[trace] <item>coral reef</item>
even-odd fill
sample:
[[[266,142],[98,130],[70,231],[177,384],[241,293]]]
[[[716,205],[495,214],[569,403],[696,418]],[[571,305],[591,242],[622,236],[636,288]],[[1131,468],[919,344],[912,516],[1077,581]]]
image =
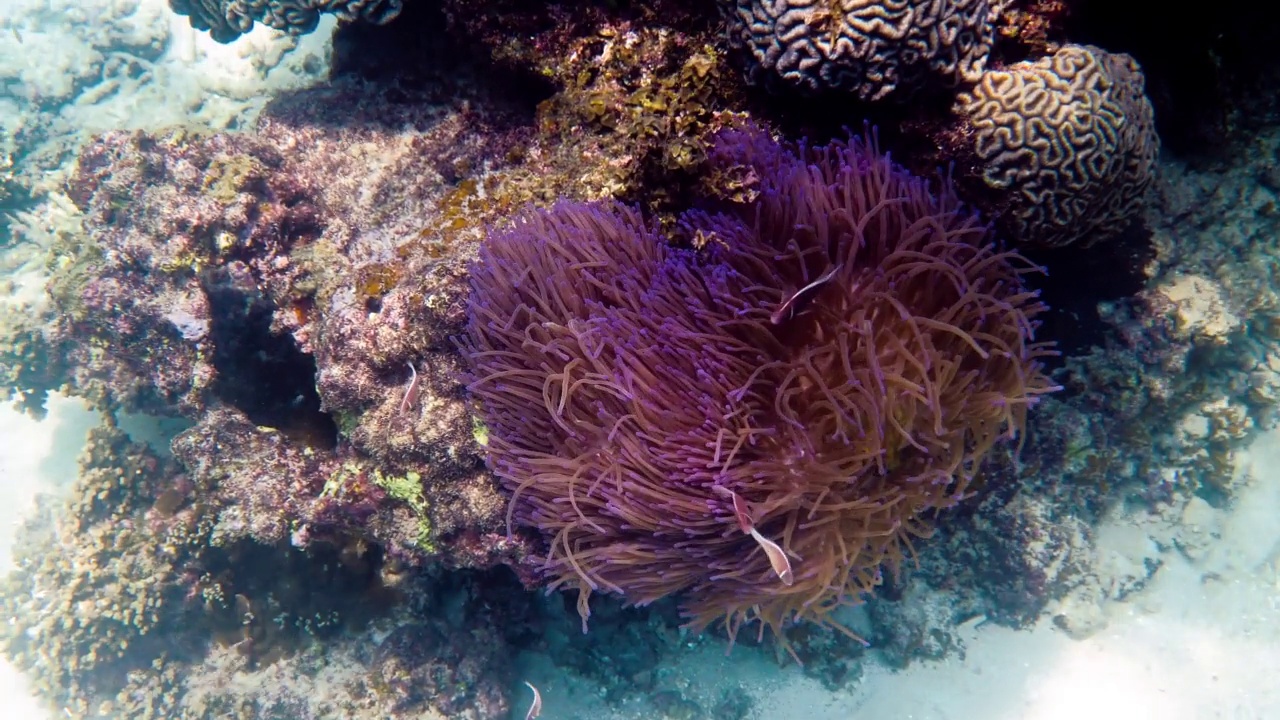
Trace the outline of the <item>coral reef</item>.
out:
[[[1275,164],[1280,132],[1256,137],[1251,151],[1231,165],[1198,170],[1178,161],[1163,164],[1147,220],[1156,250],[1146,287],[1133,296],[1104,304],[1101,318],[1108,330],[1101,344],[1068,360],[1056,376],[1066,388],[1061,395],[1046,399],[1030,424],[1021,491],[1040,510],[1017,518],[1051,518],[1036,535],[1067,551],[1057,563],[1030,565],[1008,577],[1045,575],[1044,596],[1021,593],[998,605],[950,600],[954,606],[998,619],[991,611],[1020,596],[1028,611],[1052,611],[1055,623],[1075,638],[1093,633],[1107,623],[1101,606],[1136,593],[1160,569],[1159,548],[1177,547],[1189,557],[1197,557],[1223,508],[1232,507],[1244,479],[1235,469],[1237,451],[1263,428],[1274,427],[1279,383],[1273,262],[1278,185],[1259,182]],[[962,532],[957,541],[992,558],[1004,542],[983,531],[980,522],[945,525],[941,537],[922,552],[922,567],[930,568],[929,554],[948,544],[948,533]],[[985,593],[1018,586],[1003,582],[983,591],[986,580],[960,577],[957,586]],[[1104,526],[1108,519],[1129,512],[1143,522]],[[1062,535],[1060,531],[1083,521],[1088,534]],[[1095,554],[1095,547],[1107,542],[1126,551]],[[1048,576],[1042,571],[1057,567],[1067,573]],[[980,515],[995,520],[1001,516],[985,510]],[[1028,591],[1040,584],[1017,581]],[[983,504],[998,505],[998,493]]]
[[[684,198],[706,159],[707,139],[727,122],[726,108],[742,105],[742,89],[729,57],[721,48],[710,6],[667,0],[607,9],[599,4],[568,9],[540,3],[496,3],[483,0],[449,0],[444,3],[447,18],[499,66],[523,74],[531,69],[538,79],[550,82],[555,90],[538,107],[536,126],[544,139],[536,148],[546,157],[537,164],[542,173],[532,178],[517,170],[507,174],[493,192],[546,204],[557,198],[594,199],[613,197],[640,203],[649,211],[668,212]]]
[[[730,43],[746,62],[747,78],[774,91],[823,96],[820,103],[806,97],[779,114],[800,116],[792,132],[825,135],[852,117],[870,115],[904,133],[907,166],[922,172],[953,165],[961,195],[999,222],[1003,234],[1016,241],[1045,246],[1086,245],[1112,240],[1139,220],[1160,144],[1140,68],[1130,56],[1063,42],[1068,5],[1050,0],[1023,2],[759,2],[746,0],[727,4]]]
[[[974,87],[958,96],[957,109],[967,126],[986,186],[1001,191],[1000,219],[1008,234],[1019,241],[1054,246],[1077,244],[1084,246],[1112,239],[1140,217],[1145,193],[1151,182],[1159,146],[1151,106],[1146,97],[1140,68],[1131,58],[1088,46],[1066,45],[1048,57],[983,73]]]
[[[1010,498],[1001,493],[991,493],[973,516],[950,526],[945,536],[938,539],[920,569],[918,578],[931,587],[949,589],[952,593],[975,592],[987,595],[979,600],[956,604],[956,609],[963,606],[989,620],[1010,626],[1021,627],[1035,622],[1052,601],[1063,596],[1080,582],[1088,564],[1092,538],[1089,528],[1070,505],[1064,505],[1032,492],[1022,492]],[[986,574],[983,578],[965,577],[970,573]]]
[[[872,102],[894,95],[901,99],[926,86],[949,87],[977,80],[984,70],[993,41],[994,23],[1002,3],[998,0],[925,0],[858,2],[823,2],[816,0],[736,0],[726,3],[730,41],[748,57],[748,72],[752,78],[806,91],[846,91]]]
[[[19,538],[30,544],[14,554],[21,559],[15,571],[4,578],[0,601],[7,618],[2,638],[8,655],[40,681],[42,691],[60,702],[81,707],[95,694],[94,679],[149,653],[156,654],[170,641],[166,637],[173,605],[181,605],[182,593],[172,582],[208,530],[203,520],[189,507],[157,499],[175,492],[175,468],[137,445],[131,446],[122,432],[110,426],[93,431],[81,459],[82,471],[64,511],[56,513],[51,508],[29,521],[29,532]]]
[[[416,189],[432,181],[429,165],[375,179],[329,164],[353,160],[328,148],[357,141],[389,162],[436,163],[428,143],[440,141],[460,153],[462,124],[446,117],[434,138],[424,131],[412,142],[389,133],[343,130],[328,139],[323,128],[287,123],[288,114],[307,107],[284,105],[268,116],[260,135],[108,134],[86,149],[72,190],[88,212],[90,235],[63,249],[66,266],[55,281],[54,300],[62,311],[43,337],[72,370],[66,381],[103,408],[186,415],[252,460],[262,436],[254,424],[280,429],[276,449],[263,448],[284,484],[250,483],[236,499],[242,512],[265,514],[236,527],[263,543],[278,541],[290,522],[307,523],[316,494],[351,460],[355,476],[371,472],[357,457],[290,459],[296,451],[331,448],[339,434],[386,464],[377,472],[403,476],[410,465],[419,471],[433,511],[413,520],[433,529],[428,535],[493,526],[502,513],[477,460],[473,423],[462,397],[447,339],[461,327],[462,261],[435,257],[444,238],[420,230],[419,202],[444,203],[445,189],[432,184],[429,198]],[[392,259],[423,270],[404,279],[379,273]],[[358,185],[367,191],[381,183],[382,196],[361,200]],[[239,478],[234,463],[215,464],[232,480]],[[350,177],[349,185],[319,182],[324,177]],[[296,145],[310,150],[283,155],[276,148]],[[186,460],[191,468],[205,466],[199,452]],[[217,485],[234,497],[236,484],[222,481]],[[379,225],[381,229],[360,234],[355,228]],[[96,262],[93,275],[77,269]],[[387,538],[390,547],[414,547]]]
[[[499,135],[521,117],[518,107],[479,97],[469,86],[442,94],[434,84],[416,95],[410,108],[350,77],[344,83],[282,97],[265,115],[257,133],[199,134],[183,131],[105,134],[85,149],[69,191],[84,210],[86,231],[58,239],[50,293],[54,312],[48,326],[26,329],[34,347],[5,360],[6,371],[33,406],[49,387],[65,386],[105,409],[231,422],[224,431],[239,437],[242,422],[279,429],[300,448],[331,449],[340,434],[363,452],[384,461],[383,474],[400,477],[414,463],[436,508],[470,506],[466,520],[435,515],[430,525],[438,531],[480,526],[501,516],[483,474],[448,339],[461,328],[465,257],[452,253],[476,230],[432,221],[468,209],[455,186],[459,169],[501,165],[515,138]],[[329,475],[295,478],[300,488],[323,487]],[[40,356],[56,359],[41,375],[31,372]],[[207,415],[223,405],[240,412]],[[473,211],[467,222],[483,223],[484,216]]]
[[[1092,475],[1106,475],[1101,469],[1142,457],[1139,486],[1169,484],[1203,493],[1218,503],[1230,496],[1230,488],[1217,487],[1236,447],[1257,428],[1274,424],[1280,362],[1277,348],[1280,302],[1273,289],[1276,228],[1280,225],[1280,183],[1266,183],[1267,174],[1275,165],[1280,135],[1274,132],[1255,138],[1252,150],[1234,165],[1197,171],[1178,161],[1164,164],[1148,219],[1157,255],[1148,268],[1151,280],[1135,297],[1108,304],[1102,317],[1115,329],[1106,345],[1068,363],[1067,385],[1080,389],[1077,405],[1094,425],[1087,436],[1063,448],[1077,459],[1107,455],[1113,459],[1098,464]],[[1178,468],[1177,480],[1158,477],[1161,463]],[[1045,447],[1044,458],[1055,455]]]
[[[463,346],[489,434],[490,466],[513,495],[507,521],[539,531],[547,550],[534,560],[549,586],[576,588],[585,625],[592,590],[610,591],[640,605],[679,592],[695,628],[723,618],[732,633],[744,621],[759,619],[777,632],[794,617],[826,622],[832,610],[869,592],[927,530],[924,514],[957,503],[990,447],[1022,426],[1027,406],[1051,389],[1038,360],[1050,351],[1031,338],[1041,306],[1020,278],[1033,270],[1017,257],[985,246],[985,229],[960,209],[948,186],[935,194],[861,141],[788,154],[757,130],[725,132],[713,153],[713,166],[756,179],[750,201],[725,205],[724,214],[689,213],[681,228],[707,255],[671,249],[631,211],[617,205],[558,205],[549,212],[530,212],[487,240],[471,276],[475,294]]]
[[[261,396],[260,375],[294,362],[295,349],[270,338],[271,307],[259,284],[269,272],[285,284],[298,275],[287,259],[294,244],[312,241],[318,233],[316,211],[304,188],[280,182],[281,155],[269,145],[251,142],[244,148],[231,135],[195,140],[180,130],[156,137],[123,133],[105,134],[84,151],[70,193],[85,212],[89,238],[75,237],[63,249],[63,266],[52,295],[60,311],[47,337],[77,369],[77,390],[104,408],[196,416],[217,393]],[[236,355],[257,344],[267,356],[257,368],[230,367],[245,361]],[[230,377],[236,369],[250,376],[254,388],[237,387]],[[283,390],[289,403],[307,385]],[[273,425],[279,423],[269,408],[260,419]],[[89,336],[98,339],[94,348],[81,341]]]
[[[13,40],[0,49],[0,86],[5,90],[3,118],[0,122],[5,140],[0,146],[24,156],[35,144],[67,129],[51,118],[34,116],[32,109],[54,110],[76,105],[89,105],[96,96],[110,91],[104,84],[121,90],[130,77],[145,73],[165,51],[168,16],[164,8],[130,1],[94,7],[72,2],[30,3],[14,2],[6,19]],[[46,13],[65,19],[69,33],[41,32],[41,15]],[[42,57],[43,62],[31,62],[31,57]],[[24,26],[30,31],[25,33],[16,29]]]
[[[196,425],[180,434],[173,442],[175,457],[206,490],[204,512],[212,524],[212,543],[223,545],[246,539],[269,546],[286,544],[305,549],[315,543],[376,547],[379,555],[403,566],[416,566],[443,553],[451,564],[468,567],[486,567],[513,556],[519,548],[496,534],[501,516],[501,504],[485,476],[454,478],[419,464],[421,471],[392,469],[350,453],[321,453],[291,441],[280,432],[256,426],[235,410],[222,408],[208,412]],[[220,448],[237,448],[230,457]]]
[[[152,672],[131,675],[116,707],[128,717],[196,719],[281,717],[316,720],[328,717],[498,720],[509,716],[506,688],[511,682],[512,669],[501,630],[507,619],[497,615],[480,599],[486,593],[482,578],[464,576],[451,579],[418,580],[401,590],[416,599],[377,619],[370,627],[324,637],[324,642],[308,644],[269,663],[253,663],[234,647],[215,648],[193,663],[164,658]],[[153,705],[150,715],[138,711],[146,702]]]
[[[1063,43],[1067,36],[1065,26],[1067,19],[1073,15],[1078,0],[1011,0],[1001,4],[996,20],[995,38],[993,54],[998,56],[998,61],[1009,62],[1014,60],[1047,55]]]
[[[12,619],[0,637],[7,655],[38,678],[41,692],[61,705],[70,717],[126,716],[143,720],[265,717],[288,709],[289,717],[418,717],[435,711],[438,717],[487,719],[505,718],[508,672],[497,629],[500,618],[479,602],[453,600],[486,594],[483,576],[439,580],[426,576],[406,578],[402,564],[375,545],[350,535],[260,525],[290,511],[294,496],[272,490],[288,482],[276,468],[301,472],[305,463],[267,433],[257,441],[286,456],[277,460],[254,451],[252,438],[212,435],[197,427],[174,442],[179,461],[195,468],[189,474],[108,425],[93,430],[81,461],[82,471],[64,508],[49,504],[20,533],[19,566],[0,583],[0,606]],[[342,679],[342,683],[308,696],[278,679],[303,669],[320,683]],[[316,493],[314,514],[356,518],[358,508],[339,515],[333,507],[342,500]],[[215,459],[227,447],[242,447],[244,461],[258,463],[252,470]],[[270,694],[257,691],[259,681],[280,687]]]
[[[529,114],[518,106],[474,97],[469,86],[446,91],[431,83],[408,104],[350,77],[347,82],[281,97],[253,133],[211,134],[180,130],[105,134],[86,147],[67,191],[84,211],[85,228],[53,237],[48,315],[35,313],[3,357],[4,373],[29,406],[38,409],[47,390],[62,387],[107,410],[185,416],[196,423],[174,441],[178,491],[139,484],[139,503],[174,505],[201,528],[175,561],[145,576],[167,602],[156,612],[167,643],[184,651],[163,656],[133,637],[127,662],[89,667],[65,656],[76,648],[11,646],[14,656],[38,657],[98,684],[79,688],[55,672],[42,692],[84,716],[101,701],[116,703],[130,717],[256,717],[275,701],[251,691],[197,702],[183,682],[205,662],[217,685],[238,674],[252,676],[301,651],[312,666],[328,656],[329,649],[307,650],[310,640],[359,629],[364,617],[382,612],[433,559],[455,567],[490,566],[516,556],[521,548],[500,536],[502,504],[478,456],[473,422],[449,353],[440,352],[461,326],[464,259],[452,254],[469,230],[433,223],[453,206],[458,172],[500,164],[512,143],[495,136]],[[459,660],[454,675],[401,650],[351,666],[365,673],[383,665],[390,684],[420,688],[396,701],[389,689],[352,706],[374,718],[429,711],[452,717],[496,718],[505,714],[505,682],[476,651],[455,643],[452,629],[432,629],[442,656]],[[120,551],[140,564],[167,546],[164,535],[146,532]],[[113,523],[151,528],[131,505],[110,516]],[[114,648],[119,634],[86,624],[85,638]],[[284,689],[288,704],[325,717],[325,707]],[[109,611],[114,601],[97,587],[75,591]],[[132,578],[123,559],[102,572]],[[13,614],[40,618],[39,608],[23,604]],[[43,538],[34,538],[27,555],[40,558]],[[213,642],[213,656],[185,652]],[[422,379],[408,388],[410,366]]]
[[[1123,56],[1064,42],[1066,7],[1054,0],[918,3],[611,2],[565,5],[517,0],[279,4],[193,1],[179,6],[225,41],[257,22],[304,32],[322,11],[375,22],[345,25],[335,38],[333,78],[319,88],[282,94],[242,133],[177,130],[108,133],[88,144],[70,177],[25,156],[57,123],[0,122],[14,234],[47,244],[48,300],[15,304],[0,328],[0,381],[35,413],[49,390],[64,389],[105,410],[185,417],[168,459],[131,444],[111,425],[95,432],[69,506],[46,511],[24,529],[19,569],[3,581],[4,647],[70,715],[152,718],[504,718],[527,677],[553,702],[579,692],[606,715],[745,718],[753,708],[734,676],[699,686],[677,664],[723,654],[723,638],[681,631],[720,619],[750,654],[761,641],[735,632],[749,619],[785,632],[779,644],[829,689],[849,686],[877,656],[898,665],[963,651],[957,623],[1029,624],[1048,612],[1074,636],[1099,627],[1099,603],[1134,593],[1159,567],[1147,556],[1100,563],[1098,521],[1122,506],[1183,523],[1159,541],[1201,555],[1239,487],[1229,470],[1236,447],[1273,420],[1280,389],[1280,309],[1273,287],[1277,139],[1261,138],[1244,166],[1206,171],[1171,164],[1148,220],[1157,252],[1145,289],[1102,305],[1097,340],[1045,378],[1037,268],[998,247],[944,182],[928,187],[860,141],[782,149],[743,120],[769,117],[794,137],[824,137],[859,117],[814,102],[818,132],[772,96],[745,91],[731,63],[745,56],[754,79],[864,109],[921,124],[940,149],[893,144],[896,159],[926,170],[956,160],[958,194],[1001,219],[1009,238],[1085,247],[1137,217],[1156,151],[1140,71]],[[125,54],[75,50],[64,78],[2,74],[28,103],[89,100],[153,80],[164,34],[142,33]],[[24,193],[41,183],[72,198],[29,209]],[[736,55],[719,44],[716,4],[728,11]],[[1025,92],[1057,87],[1060,103],[1033,107]],[[579,589],[579,598],[521,592],[520,585]],[[948,114],[952,88],[972,84],[956,118]],[[890,7],[900,37],[867,19]],[[466,368],[484,414],[474,418],[462,377]],[[1063,158],[1027,154],[1042,139]],[[926,95],[938,103],[877,102]],[[835,609],[867,598],[863,614]],[[1065,217],[1072,232],[1045,229]]]
[[[170,5],[174,12],[187,16],[192,27],[207,31],[218,42],[227,43],[250,31],[256,22],[292,34],[305,34],[316,30],[321,13],[331,13],[343,20],[352,21],[358,20],[381,24],[395,19],[401,10],[403,0],[170,0]]]
[[[322,78],[328,57],[324,48],[289,37],[257,37],[241,45],[233,56],[210,57],[198,44],[189,45],[165,3],[144,1],[14,0],[6,5],[5,21],[8,41],[0,46],[0,158],[13,158],[13,200],[29,195],[34,204],[48,193],[60,193],[83,144],[100,132],[173,126],[219,128],[248,126],[260,110],[270,89],[305,86]]]

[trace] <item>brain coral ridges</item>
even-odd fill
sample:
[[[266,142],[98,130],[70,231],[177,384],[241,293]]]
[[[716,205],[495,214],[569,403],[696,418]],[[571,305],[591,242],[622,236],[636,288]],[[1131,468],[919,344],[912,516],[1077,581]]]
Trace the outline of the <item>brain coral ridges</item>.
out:
[[[1043,305],[1022,281],[1036,269],[1018,255],[993,248],[984,225],[961,209],[949,185],[935,192],[862,140],[788,151],[758,130],[728,130],[718,136],[711,163],[755,182],[745,200],[684,214],[679,225],[702,251],[673,247],[628,207],[612,202],[558,204],[549,210],[528,210],[484,243],[472,276],[474,297],[462,346],[489,435],[489,463],[511,496],[509,524],[540,536],[544,551],[530,563],[548,587],[576,589],[585,626],[591,592],[611,592],[638,606],[678,593],[693,628],[723,620],[730,632],[757,618],[776,632],[795,618],[827,623],[835,607],[856,602],[912,551],[912,539],[929,533],[928,513],[958,503],[990,447],[1022,430],[1027,408],[1053,389],[1040,364],[1052,348],[1033,339]]]
[[[782,85],[808,92],[831,91],[851,92],[870,102],[894,95],[905,97],[931,82],[949,87],[976,80],[985,68],[993,40],[995,21],[1003,3],[999,0],[738,0],[727,4],[730,40],[748,56],[749,74],[754,80]]]
[[[1088,245],[1115,237],[1140,215],[1159,149],[1152,107],[1145,93],[1142,71],[1130,55],[1113,54],[1092,46],[1066,45],[1050,56],[986,72],[971,90],[958,96],[957,111],[971,129],[972,149],[979,160],[985,185],[1000,192],[1006,205],[1001,220],[1011,238],[1048,246]]]
[[[362,20],[379,24],[385,23],[397,17],[402,7],[402,0],[170,0],[170,6],[176,13],[188,16],[190,24],[198,30],[207,30],[216,41],[227,43],[250,31],[256,22],[294,35],[310,33],[316,29],[321,13],[331,13],[344,20]]]

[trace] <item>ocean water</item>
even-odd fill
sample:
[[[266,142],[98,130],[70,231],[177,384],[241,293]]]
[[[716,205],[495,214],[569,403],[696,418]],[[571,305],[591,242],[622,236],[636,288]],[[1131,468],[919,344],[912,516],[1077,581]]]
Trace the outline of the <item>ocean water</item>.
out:
[[[677,597],[634,609],[596,592],[586,634],[572,593],[524,588],[537,569],[500,523],[508,497],[474,461],[485,432],[454,393],[463,256],[484,231],[469,219],[508,206],[542,178],[540,197],[604,198],[624,185],[608,173],[561,182],[537,170],[574,163],[529,139],[520,99],[486,96],[483,75],[441,78],[382,59],[374,45],[336,45],[333,17],[299,39],[260,26],[230,45],[214,43],[158,0],[0,0],[0,379],[20,393],[0,409],[0,718],[613,718],[990,720],[1280,718],[1280,315],[1280,119],[1254,118],[1227,150],[1209,161],[1166,146],[1147,196],[1136,282],[1096,294],[1098,265],[1050,255],[1047,301],[1072,309],[1041,329],[1073,334],[1052,370],[1064,389],[1031,410],[1024,443],[957,509],[939,514],[936,533],[874,595],[832,617],[859,638],[808,623],[786,628],[786,644],[749,625],[732,642],[718,625],[700,633],[682,627]],[[630,39],[601,32],[611,57],[625,57]],[[593,158],[582,167],[624,167],[632,158]],[[540,104],[547,123],[572,116]],[[342,65],[359,67],[340,81],[328,71]],[[287,231],[315,241],[287,248]]]

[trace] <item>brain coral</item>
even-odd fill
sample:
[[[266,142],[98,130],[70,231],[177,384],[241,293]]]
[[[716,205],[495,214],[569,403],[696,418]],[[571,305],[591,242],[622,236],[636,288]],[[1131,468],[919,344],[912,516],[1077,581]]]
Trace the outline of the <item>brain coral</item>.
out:
[[[995,443],[1021,429],[1027,407],[1050,388],[1038,359],[1050,350],[1032,339],[1042,305],[1021,281],[1033,269],[1017,255],[992,248],[983,225],[962,210],[948,185],[936,193],[861,141],[787,152],[762,133],[731,131],[718,138],[712,162],[756,180],[751,201],[724,205],[718,213],[689,212],[681,223],[703,250],[674,248],[625,205],[561,203],[546,211],[528,210],[483,244],[475,267],[467,333],[460,343],[488,432],[489,465],[511,495],[508,524],[540,534],[546,553],[531,562],[550,588],[577,588],[585,628],[592,591],[611,592],[636,605],[679,593],[692,628],[723,619],[732,634],[746,621],[760,620],[775,631],[795,618],[824,622],[835,607],[855,602],[927,532],[929,515],[962,499],[983,457]]]
[[[1050,246],[1088,245],[1117,235],[1138,215],[1152,175],[1159,146],[1151,105],[1144,92],[1144,79],[1138,64],[1128,55],[1112,54],[1092,46],[1067,45],[1049,57],[985,73],[974,89],[959,96],[957,107],[972,127],[973,148],[982,164],[983,177],[988,186],[1008,193],[1002,221],[1014,239]]]
[[[178,14],[189,16],[190,25],[199,30],[207,30],[217,42],[227,43],[248,32],[256,22],[293,34],[311,33],[316,27],[321,13],[332,13],[344,20],[363,20],[381,25],[399,15],[403,0],[170,0],[170,7]]]
[[[852,91],[865,100],[879,100],[901,87],[913,91],[933,78],[950,87],[960,81],[975,82],[984,70],[993,37],[993,25],[1002,0],[734,0],[729,16],[731,41],[748,52],[750,75],[754,80],[781,81],[805,91]]]

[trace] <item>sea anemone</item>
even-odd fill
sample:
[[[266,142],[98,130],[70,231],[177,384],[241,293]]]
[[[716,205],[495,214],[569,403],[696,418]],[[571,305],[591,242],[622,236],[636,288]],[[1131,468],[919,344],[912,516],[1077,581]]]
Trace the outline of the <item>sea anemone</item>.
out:
[[[557,204],[548,210],[529,209],[484,242],[474,267],[468,329],[460,344],[470,368],[470,385],[488,432],[489,465],[510,495],[508,527],[535,531],[545,552],[529,560],[549,588],[576,588],[585,630],[591,592],[607,590],[638,606],[677,593],[693,629],[722,619],[731,635],[754,619],[780,633],[787,622],[806,619],[833,625],[832,610],[858,601],[913,552],[912,539],[928,534],[931,513],[964,499],[983,459],[996,442],[1020,433],[1028,406],[1053,389],[1040,364],[1052,347],[1033,338],[1043,305],[1022,281],[1039,268],[991,243],[987,227],[962,207],[945,179],[934,188],[890,162],[870,138],[839,141],[824,147],[783,148],[759,130],[723,131],[710,155],[717,177],[736,178],[738,199],[684,214],[680,233],[699,249],[673,246],[631,208],[611,202]]]

